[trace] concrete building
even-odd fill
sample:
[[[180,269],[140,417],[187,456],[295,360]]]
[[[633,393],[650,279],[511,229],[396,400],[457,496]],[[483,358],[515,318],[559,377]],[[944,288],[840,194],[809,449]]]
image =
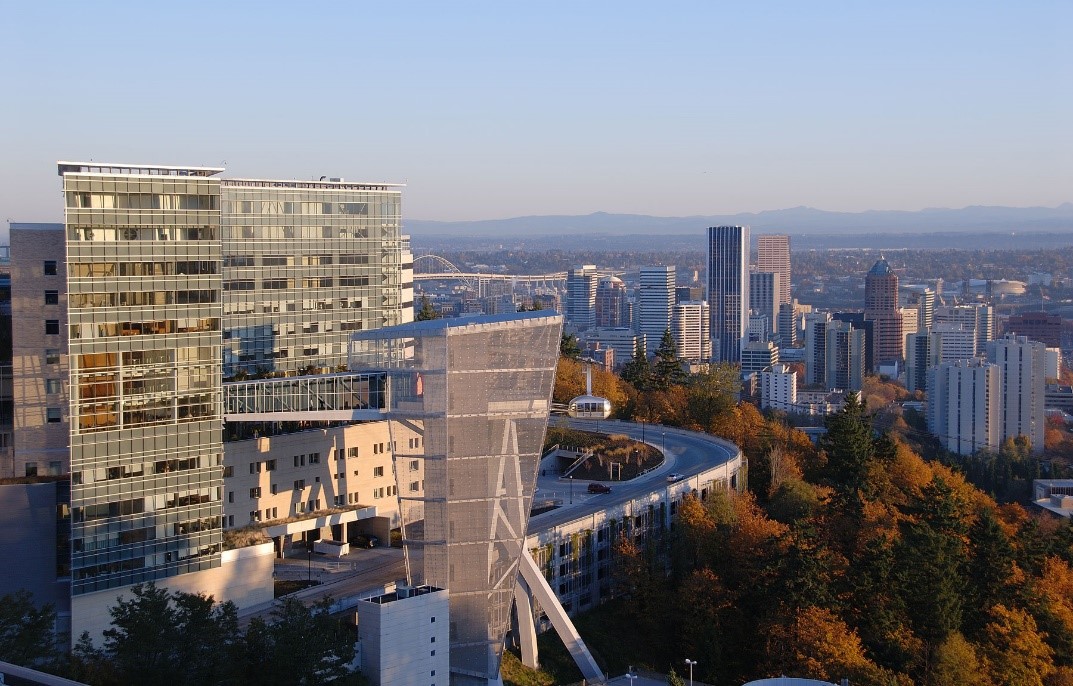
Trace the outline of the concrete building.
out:
[[[1059,348],[1061,343],[1062,316],[1054,315],[1043,312],[1027,312],[1019,314],[1012,315],[1006,323],[1006,332],[1025,337],[1033,341],[1038,341],[1051,348]]]
[[[749,316],[749,324],[747,336],[749,342],[767,342],[773,340],[771,329],[771,321],[767,315],[754,312]]]
[[[854,329],[865,332],[865,367],[866,373],[877,371],[880,365],[876,354],[878,337],[876,333],[877,329],[876,322],[868,318],[865,312],[836,312],[831,315],[833,321],[847,322],[852,325]]]
[[[628,299],[625,285],[619,277],[609,276],[599,280],[596,291],[595,310],[595,326],[601,328],[614,328],[630,326]]]
[[[748,267],[750,247],[750,227],[734,226],[709,227],[707,234],[707,300],[710,308],[713,361],[740,363],[742,349],[747,342],[749,310],[749,278]]]
[[[778,317],[782,292],[781,283],[782,275],[777,272],[754,271],[750,273],[750,307],[753,312],[766,316],[769,322],[773,333],[778,333]]]
[[[975,329],[967,328],[964,324],[946,321],[936,322],[931,331],[940,341],[940,362],[953,362],[959,360],[970,359],[975,356],[979,350],[977,346],[978,335]]]
[[[833,321],[826,326],[825,356],[825,384],[828,389],[837,389],[847,391],[856,391],[862,389],[866,366],[866,341],[865,332],[854,328],[849,322]]]
[[[975,346],[978,353],[985,351],[987,343],[995,338],[995,322],[994,311],[991,305],[980,303],[972,303],[968,304],[936,306],[934,317],[935,324],[952,324],[959,325],[965,329],[974,331],[976,335],[976,341]]]
[[[67,334],[67,267],[65,257],[65,234],[63,224],[37,224],[13,223],[10,227],[11,255],[12,398],[13,404],[12,446],[10,461],[0,465],[0,477],[61,475],[69,472],[69,416]]]
[[[936,301],[936,289],[924,286],[908,286],[908,291],[907,306],[914,308],[917,312],[917,317],[916,330],[922,330],[931,327],[934,322],[934,313]]]
[[[674,308],[675,288],[675,266],[657,266],[641,267],[639,276],[637,325],[635,327],[638,333],[644,334],[646,340],[652,347],[646,350],[647,354],[652,355],[666,331],[671,328]]]
[[[777,317],[778,342],[781,348],[786,348],[796,346],[799,338],[800,326],[800,315],[798,311],[796,300],[790,303],[781,303]]]
[[[903,350],[902,317],[899,311],[898,286],[899,279],[886,260],[881,258],[874,264],[865,277],[865,317],[874,322],[874,366],[903,360]]]
[[[911,393],[917,391],[926,391],[928,369],[941,363],[942,338],[938,334],[928,329],[906,335],[906,387]]]
[[[774,409],[786,412],[794,412],[797,402],[797,374],[784,364],[776,364],[760,372],[760,393],[762,409]]]
[[[773,272],[779,274],[778,287],[778,305],[791,303],[791,274],[790,239],[789,235],[767,234],[760,234],[758,237],[757,272]],[[776,313],[779,307],[775,307]]]
[[[586,331],[581,336],[580,343],[584,349],[594,345],[614,350],[614,363],[616,368],[620,368],[628,362],[636,355],[637,351],[646,349],[645,337],[631,328],[625,327],[616,328],[597,328]]]
[[[1001,339],[988,343],[988,360],[997,365],[1001,372],[1002,390],[1001,413],[1001,441],[1023,435],[1030,439],[1033,453],[1042,453],[1044,442],[1045,416],[1045,385],[1046,355],[1044,344],[1036,341],[1030,341],[1027,337],[1008,334]]]
[[[566,299],[564,305],[564,312],[566,321],[574,331],[582,331],[594,327],[596,321],[595,317],[596,295],[599,277],[595,265],[585,265],[567,271],[566,286]]]
[[[362,672],[373,686],[434,686],[438,683],[446,685],[449,680],[449,628],[451,619],[449,609],[449,594],[445,589],[424,585],[412,587],[400,582],[394,590],[360,600],[356,608]]]
[[[741,359],[741,372],[743,376],[757,373],[779,362],[779,349],[770,341],[761,342],[757,341],[748,343],[742,350]]]
[[[676,343],[678,357],[694,364],[706,363],[711,357],[711,338],[709,329],[710,321],[708,303],[701,301],[688,301],[674,305],[672,321],[672,333]]]
[[[805,383],[809,386],[826,385],[826,330],[832,321],[831,314],[827,312],[815,312],[805,315],[805,362],[806,370]]]
[[[1059,379],[1062,368],[1062,354],[1060,348],[1046,348],[1046,368],[1045,375],[1047,379]]]
[[[1001,423],[1002,380],[1000,366],[975,358],[942,363],[928,371],[928,395],[927,416],[929,430],[939,438],[945,448],[956,453],[967,455],[983,449],[997,451],[1001,442]]]

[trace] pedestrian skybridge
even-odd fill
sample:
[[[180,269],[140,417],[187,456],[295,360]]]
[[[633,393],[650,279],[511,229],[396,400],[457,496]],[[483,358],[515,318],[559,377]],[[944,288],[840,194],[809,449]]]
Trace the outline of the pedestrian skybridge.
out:
[[[292,421],[345,421],[382,419],[386,408],[390,384],[384,372],[342,372],[331,374],[227,382],[223,384],[224,420],[229,422]]]

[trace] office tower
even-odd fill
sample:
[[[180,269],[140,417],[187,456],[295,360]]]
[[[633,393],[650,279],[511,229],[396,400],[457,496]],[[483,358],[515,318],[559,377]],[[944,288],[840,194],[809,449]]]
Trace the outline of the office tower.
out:
[[[748,265],[750,248],[750,227],[734,226],[708,227],[707,274],[707,300],[710,306],[713,361],[739,363],[741,350],[748,341],[749,295]]]
[[[1031,341],[1026,337],[1009,334],[988,344],[988,361],[998,365],[1001,372],[1002,385],[1001,420],[1001,440],[1023,436],[1030,438],[1033,453],[1037,454],[1043,451],[1045,420],[1044,408],[1046,363],[1046,349],[1043,343]]]
[[[12,223],[10,228],[11,268],[12,384],[13,407],[11,460],[0,466],[0,477],[43,476],[69,473],[69,415],[67,349],[67,267],[64,259],[65,235],[63,224],[38,224]]]
[[[771,324],[772,333],[778,333],[778,316],[781,303],[779,301],[782,292],[781,285],[782,275],[777,272],[751,272],[750,276],[750,307],[752,311],[766,316]]]
[[[926,390],[928,370],[941,362],[942,339],[940,335],[928,329],[906,335],[906,388],[911,392]]]
[[[1006,332],[1026,337],[1030,340],[1041,342],[1047,347],[1056,348],[1060,347],[1061,341],[1062,317],[1058,315],[1053,315],[1042,312],[1027,312],[1010,316],[1006,325]]]
[[[410,279],[404,279],[404,246],[408,254],[408,238],[401,235],[401,188],[391,184],[359,184],[342,181],[271,181],[222,179],[223,314],[227,321],[223,331],[224,377],[270,371],[331,370],[346,363],[348,338],[352,332],[413,321],[412,257],[409,261]]]
[[[567,323],[571,325],[574,330],[581,331],[595,326],[595,308],[598,277],[595,265],[584,265],[567,271],[566,288],[565,317]]]
[[[789,235],[761,234],[758,239],[757,271],[779,273],[778,296],[777,304],[791,303],[791,280],[790,239]]]
[[[856,329],[864,332],[866,341],[865,354],[865,365],[866,373],[876,368],[877,360],[875,353],[877,340],[875,331],[876,327],[875,321],[867,318],[865,313],[859,312],[837,312],[832,314],[832,320],[850,323]]]
[[[976,332],[976,352],[983,352],[988,342],[994,339],[995,331],[994,311],[991,305],[980,303],[946,306],[936,306],[934,314],[934,320],[935,324],[943,323],[960,325],[964,328]]]
[[[874,340],[874,365],[901,361],[903,357],[902,319],[898,309],[898,278],[885,259],[880,258],[870,269],[865,278],[865,317],[875,323]]]
[[[638,352],[646,350],[646,342],[643,334],[639,334],[630,327],[617,327],[615,328],[596,328],[588,330],[582,333],[580,339],[583,348],[595,345],[606,348],[614,349],[614,364],[616,368],[620,368],[632,359]]]
[[[775,364],[760,372],[760,382],[761,408],[780,410],[784,412],[793,412],[797,399],[797,374],[784,364]]]
[[[923,286],[909,286],[908,305],[917,308],[918,316],[916,327],[917,330],[922,330],[932,326],[936,301],[936,290],[932,288]]]
[[[945,448],[953,452],[967,455],[983,449],[997,450],[1001,442],[1001,427],[1000,400],[1003,394],[1000,366],[975,358],[943,363],[929,370],[927,376],[928,411],[927,416],[929,430],[938,437]]]
[[[817,385],[824,385],[826,381],[826,331],[828,326],[832,321],[831,314],[827,312],[813,312],[805,315],[805,328],[806,368],[805,383],[810,386]]]
[[[595,326],[607,328],[625,327],[630,325],[627,293],[624,283],[618,277],[610,276],[599,280],[596,292],[595,309]]]
[[[825,384],[828,389],[836,389],[848,391],[860,390],[863,385],[863,380],[866,369],[865,364],[866,337],[864,331],[856,329],[848,322],[832,321],[826,327],[826,343]]]
[[[766,314],[760,314],[755,312],[750,314],[747,336],[749,342],[760,341],[772,341],[771,322]]]
[[[770,341],[754,341],[746,344],[741,353],[741,370],[742,376],[759,372],[779,362],[779,349]]]
[[[786,348],[796,346],[799,336],[799,326],[800,316],[796,300],[789,303],[781,303],[779,307],[779,312],[777,318],[778,339],[780,347]]]
[[[974,357],[980,351],[977,347],[977,333],[975,329],[969,328],[962,324],[953,322],[937,322],[930,331],[941,340],[940,351],[940,362],[951,362]]]
[[[548,417],[562,325],[561,317],[530,312],[471,320],[433,320],[355,334],[352,369],[385,374],[390,401],[386,416],[393,422],[421,422],[424,429],[424,450],[410,453],[399,446],[396,460],[422,460],[425,464],[425,492],[399,496],[403,513],[403,538],[411,581],[449,589],[451,683],[456,685],[489,684],[497,681],[504,638],[510,628],[511,608]],[[414,353],[407,359],[396,352],[412,340]]]
[[[695,301],[702,301],[704,297],[704,287],[699,285],[692,286],[675,286],[675,303]]]
[[[670,328],[674,305],[675,281],[675,266],[646,266],[640,269],[638,300],[639,307],[637,325],[638,332],[643,334],[650,345],[657,346],[663,335]],[[655,352],[655,347],[645,350],[650,355]]]
[[[903,307],[899,308],[899,312],[902,322],[901,327],[903,336],[914,333],[918,330],[918,325],[920,317],[919,308],[913,306],[909,307]]]
[[[701,301],[677,303],[674,307],[672,321],[672,332],[676,342],[678,357],[694,364],[706,363],[711,357],[711,340],[709,328],[710,324],[708,303]]]

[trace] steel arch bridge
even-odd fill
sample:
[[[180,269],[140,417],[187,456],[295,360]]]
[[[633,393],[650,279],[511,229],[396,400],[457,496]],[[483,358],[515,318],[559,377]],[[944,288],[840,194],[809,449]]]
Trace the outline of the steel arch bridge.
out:
[[[415,257],[414,262],[415,271],[414,276],[415,281],[423,280],[455,279],[463,282],[469,289],[480,290],[481,283],[487,283],[491,281],[509,281],[513,283],[523,283],[529,286],[536,284],[550,285],[560,287],[565,287],[566,271],[546,274],[536,274],[524,275],[465,272],[444,257],[430,254]],[[423,271],[418,271],[419,261],[425,261],[422,265]],[[438,268],[443,271],[431,271]]]

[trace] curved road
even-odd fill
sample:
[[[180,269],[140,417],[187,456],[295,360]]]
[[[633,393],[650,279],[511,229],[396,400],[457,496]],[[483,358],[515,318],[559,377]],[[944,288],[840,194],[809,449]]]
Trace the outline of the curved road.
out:
[[[697,474],[726,463],[739,453],[737,447],[712,435],[655,425],[605,420],[598,421],[570,419],[566,422],[572,428],[607,434],[623,434],[640,441],[644,433],[644,441],[665,453],[665,463],[644,475],[629,481],[617,482],[600,482],[611,486],[612,492],[603,494],[588,494],[587,487],[590,481],[561,479],[556,475],[538,476],[534,502],[551,499],[562,500],[562,506],[530,518],[528,534],[565,523],[605,509],[613,504],[622,503],[648,495],[661,487],[670,486],[665,477],[673,472],[684,476],[674,483],[694,482],[694,489],[698,484]]]

